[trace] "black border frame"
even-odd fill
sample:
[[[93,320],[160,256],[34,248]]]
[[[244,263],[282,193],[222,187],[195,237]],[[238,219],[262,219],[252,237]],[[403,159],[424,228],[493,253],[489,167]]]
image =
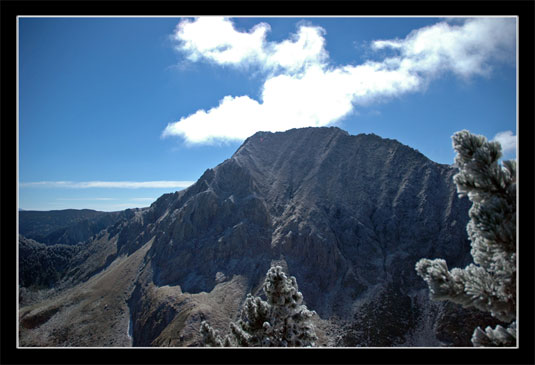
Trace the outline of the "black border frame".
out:
[[[36,364],[86,364],[99,363],[144,364],[191,363],[230,363],[234,364],[253,363],[288,363],[431,364],[471,363],[476,364],[535,364],[533,331],[534,327],[533,260],[534,225],[533,216],[534,199],[533,166],[534,82],[534,28],[535,2],[530,0],[518,1],[491,1],[313,1],[303,2],[261,1],[253,2],[195,1],[1,1],[1,83],[2,107],[1,130],[1,165],[4,178],[0,180],[2,190],[1,205],[4,216],[2,220],[1,261],[1,363]],[[477,15],[517,15],[519,20],[519,138],[519,221],[520,245],[519,266],[521,274],[519,286],[529,289],[519,293],[520,323],[519,347],[515,349],[463,349],[449,348],[402,349],[330,348],[308,349],[95,349],[32,349],[16,347],[16,319],[12,316],[16,309],[15,275],[16,209],[16,122],[16,23],[18,15],[111,15],[153,16],[174,15],[228,15],[250,16],[378,16]]]

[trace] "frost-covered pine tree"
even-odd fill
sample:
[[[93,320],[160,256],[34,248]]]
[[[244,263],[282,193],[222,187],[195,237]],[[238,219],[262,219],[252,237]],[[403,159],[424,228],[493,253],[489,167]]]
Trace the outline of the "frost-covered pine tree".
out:
[[[496,142],[488,142],[484,136],[474,135],[464,130],[453,134],[453,147],[457,153],[455,164],[460,170],[454,177],[459,196],[467,195],[473,204],[469,212],[470,220],[467,226],[467,230],[472,247],[471,252],[474,262],[463,269],[455,268],[449,271],[446,262],[441,259],[430,260],[422,259],[416,263],[416,271],[428,284],[431,298],[435,300],[449,300],[465,307],[474,307],[490,313],[498,319],[509,324],[507,329],[499,325],[494,329],[489,326],[484,331],[479,327],[473,332],[472,340],[473,346],[516,346],[516,161],[504,161],[500,167],[498,161],[502,154],[500,144]]]
[[[200,330],[202,337],[202,341],[204,346],[211,347],[220,347],[224,346],[224,341],[217,330],[213,329],[206,321],[202,321],[201,324]]]
[[[201,325],[201,331],[205,345],[212,346],[270,347],[307,347],[314,346],[317,339],[313,325],[309,319],[316,313],[307,309],[303,303],[303,296],[298,290],[296,279],[292,276],[288,278],[280,266],[273,266],[267,273],[263,288],[267,301],[261,299],[248,294],[241,312],[241,318],[235,323],[230,324],[231,333],[223,338],[205,320]]]

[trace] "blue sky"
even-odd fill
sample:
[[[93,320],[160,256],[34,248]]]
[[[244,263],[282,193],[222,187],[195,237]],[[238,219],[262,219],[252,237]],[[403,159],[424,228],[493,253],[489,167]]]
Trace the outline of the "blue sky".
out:
[[[450,136],[463,128],[501,142],[507,159],[516,157],[516,18],[334,18],[231,18],[213,17],[191,18],[43,18],[19,17],[19,207],[27,210],[80,209],[85,208],[108,211],[147,206],[164,193],[182,189],[198,179],[207,168],[213,167],[230,157],[246,137],[259,130],[277,131],[306,126],[338,126],[351,134],[370,133],[397,140],[418,150],[435,162],[451,164],[454,158]]]

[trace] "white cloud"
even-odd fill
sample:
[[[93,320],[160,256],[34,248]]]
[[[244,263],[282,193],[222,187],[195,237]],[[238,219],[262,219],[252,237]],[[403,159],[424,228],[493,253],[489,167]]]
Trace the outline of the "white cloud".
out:
[[[275,70],[281,68],[293,72],[298,71],[308,64],[320,62],[328,57],[327,53],[324,48],[325,41],[323,35],[325,31],[319,27],[301,25],[296,34],[292,35],[290,39],[277,43],[266,41],[266,35],[271,29],[268,23],[259,23],[246,33],[236,30],[231,20],[225,17],[210,16],[196,18],[195,20],[183,20],[177,25],[173,37],[177,42],[177,50],[184,52],[189,60],[195,62],[202,59],[214,62],[221,65],[244,66],[253,64],[265,69]]]
[[[513,131],[505,131],[497,133],[493,139],[493,141],[496,141],[500,143],[502,147],[502,151],[504,155],[510,153],[516,153],[517,140],[517,136],[513,135]]]
[[[78,188],[82,189],[89,188],[126,188],[130,189],[145,188],[187,188],[195,182],[193,181],[148,181],[144,182],[122,181],[93,181],[83,182],[61,181],[42,181],[40,182],[24,182],[20,184],[20,187],[32,187],[55,188]]]
[[[246,96],[237,97],[225,96],[218,106],[207,111],[201,110],[187,117],[183,118],[178,122],[169,124],[163,133],[163,137],[174,135],[182,136],[190,143],[207,143],[214,142],[219,139],[228,140],[242,140],[258,130],[259,119],[255,120],[251,120],[251,115],[262,119],[260,107],[260,103]]]
[[[444,22],[439,23],[413,31],[404,40],[380,40],[372,43],[372,48],[377,49],[389,48],[399,51],[401,56],[401,67],[411,72],[416,72],[424,74],[432,74],[443,71],[450,71],[462,77],[468,77],[475,74],[486,75],[491,71],[490,61],[494,59],[501,59],[514,53],[516,31],[514,18],[476,18],[466,20],[464,24],[454,25]]]
[[[173,38],[179,42],[178,49],[187,53],[189,61],[197,61],[203,58],[221,64],[238,64],[244,62],[250,62],[258,58],[258,62],[263,62],[265,56],[263,46],[266,33],[270,30],[270,26],[265,23],[261,23],[256,26],[249,32],[242,32],[236,31],[232,23],[229,19],[221,17],[201,17],[194,20],[184,20],[177,25]]]
[[[168,125],[161,136],[180,136],[188,143],[214,143],[219,141],[242,140],[258,131],[281,131],[298,127],[331,125],[354,112],[356,107],[380,101],[423,89],[430,80],[444,72],[451,72],[463,78],[479,75],[488,75],[491,71],[491,61],[514,57],[516,31],[514,18],[485,18],[465,19],[461,22],[449,23],[445,21],[413,31],[403,39],[372,41],[372,50],[389,49],[396,54],[379,61],[368,61],[359,65],[343,65],[335,67],[329,65],[329,56],[325,48],[324,28],[300,24],[297,32],[279,43],[266,41],[266,36],[271,27],[267,24],[260,23],[247,32],[236,30],[230,19],[218,17],[202,17],[194,20],[186,20],[179,23],[174,36],[178,44],[177,48],[191,61],[207,60],[222,65],[257,67],[266,74],[259,101],[247,96],[225,96],[216,107],[207,110],[200,110]]]
[[[266,61],[266,65],[273,68],[280,67],[290,72],[295,72],[307,67],[309,65],[315,65],[323,63],[328,57],[327,51],[325,49],[325,40],[322,35],[326,32],[323,28],[304,25],[301,25],[296,34],[292,35],[291,39],[269,45],[270,50],[267,54]]]

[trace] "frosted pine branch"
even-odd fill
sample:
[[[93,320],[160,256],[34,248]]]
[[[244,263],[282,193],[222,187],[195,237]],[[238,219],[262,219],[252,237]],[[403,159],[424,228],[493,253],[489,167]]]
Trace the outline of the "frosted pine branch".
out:
[[[496,142],[488,142],[485,137],[471,134],[467,131],[460,131],[452,137],[453,147],[457,153],[454,164],[460,169],[454,178],[459,196],[467,195],[473,204],[469,212],[470,220],[467,226],[467,232],[472,245],[471,253],[475,262],[462,269],[455,268],[449,271],[446,262],[441,259],[430,260],[422,259],[416,263],[416,272],[427,282],[432,300],[448,300],[469,307],[473,307],[489,312],[495,317],[505,322],[513,322],[506,330],[501,325],[493,329],[488,326],[484,332],[478,327],[473,334],[472,341],[475,346],[514,346],[516,339],[516,161],[504,161],[501,167],[498,163],[501,154],[501,145]]]
[[[516,322],[512,322],[507,329],[500,325],[497,325],[495,329],[493,329],[489,326],[483,331],[480,327],[476,328],[472,337],[472,343],[477,347],[505,346],[516,346]]]
[[[213,329],[206,321],[202,321],[200,330],[203,337],[203,342],[205,346],[214,347],[222,347],[223,345],[223,340],[220,336],[217,330]]]

